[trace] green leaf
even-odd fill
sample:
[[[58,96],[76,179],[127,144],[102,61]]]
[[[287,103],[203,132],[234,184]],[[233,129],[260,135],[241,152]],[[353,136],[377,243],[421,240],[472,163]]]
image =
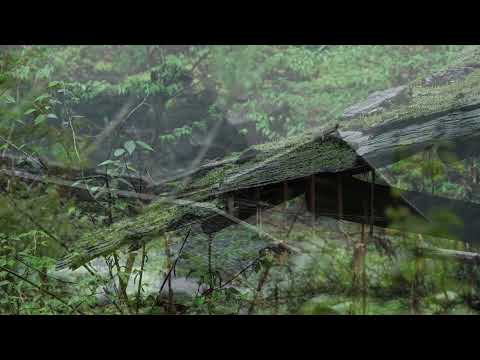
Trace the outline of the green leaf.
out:
[[[4,97],[6,101],[7,104],[11,104],[16,102],[14,98],[13,97],[9,95],[5,95]]]
[[[99,186],[93,186],[92,188],[91,186],[89,190],[93,193],[97,192],[100,188]]]
[[[52,81],[54,82],[50,82],[48,85],[48,88],[51,88],[56,86],[60,84],[60,82],[58,81]]]
[[[100,188],[96,189],[96,194],[95,192],[94,196],[96,199],[100,197],[100,195],[108,191],[107,190],[105,187],[100,187],[102,188],[98,187]]]
[[[47,118],[58,119],[57,115],[53,113],[51,113],[47,115]]]
[[[35,119],[34,122],[36,125],[40,125],[42,123],[46,120],[46,116],[42,114],[38,115]]]
[[[47,94],[43,94],[39,96],[33,101],[36,102],[40,102],[45,99],[48,98],[49,95]]]
[[[126,180],[122,178],[120,178],[116,179],[120,182],[124,183],[125,184],[130,188],[134,189],[134,187],[131,183]]]
[[[119,157],[123,155],[125,152],[125,150],[121,148],[118,149],[117,148],[114,152],[114,156],[116,157]]]
[[[139,171],[133,167],[129,164],[127,164],[126,167],[128,170],[135,172]]]
[[[25,111],[24,115],[28,115],[33,113],[37,110],[35,108],[31,108],[29,109],[26,111]]]
[[[135,141],[131,140],[125,142],[124,147],[128,152],[131,155],[134,151],[136,147],[136,145]]]
[[[107,160],[97,165],[97,167],[104,166],[111,164],[115,164],[115,161],[108,159],[110,160]]]
[[[138,141],[138,139],[136,142],[139,146],[148,151],[154,151],[154,150],[151,146],[146,143],[142,141]]]

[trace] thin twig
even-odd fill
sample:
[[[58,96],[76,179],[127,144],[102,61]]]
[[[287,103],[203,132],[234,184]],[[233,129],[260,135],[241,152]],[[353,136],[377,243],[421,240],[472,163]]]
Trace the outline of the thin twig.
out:
[[[53,297],[62,303],[80,314],[85,315],[85,314],[71,305],[66,302],[57,295],[45,289],[26,278],[19,274],[5,267],[0,265],[0,269],[28,283],[38,289],[42,292],[49,295]]]
[[[260,296],[262,289],[269,275],[271,267],[269,264],[264,270],[259,280],[254,297],[254,298],[250,306],[248,311],[248,315],[254,314],[253,313],[253,312],[258,301],[258,297]]]
[[[136,311],[137,315],[139,311],[140,299],[141,292],[142,286],[142,280],[144,269],[146,254],[145,243],[143,243],[142,250],[142,258],[139,281],[137,294],[136,305]]]
[[[105,261],[107,265],[111,282],[112,282],[116,296],[120,299],[121,297],[120,292],[117,287],[115,281],[112,271],[113,266],[112,265],[111,260],[109,260],[106,258],[105,257]],[[113,302],[114,306],[118,309],[123,316],[124,313],[121,307],[114,301]],[[106,287],[103,287],[103,289],[106,295],[108,296],[110,292]]]
[[[72,122],[70,115],[69,118],[69,124],[72,131],[72,135],[74,148],[75,152],[80,163],[81,161],[81,160],[79,152],[77,147],[76,136],[74,128]]]
[[[103,143],[106,138],[114,131],[117,126],[121,124],[124,119],[131,115],[132,111],[127,114],[128,109],[133,103],[133,97],[130,98],[120,109],[116,114],[116,118],[112,120],[96,138],[92,145],[88,146],[85,151],[87,156],[93,152],[99,145]],[[137,106],[135,109],[139,107]]]
[[[229,280],[222,284],[218,287],[213,290],[219,290],[223,288],[227,285],[231,283],[246,271],[257,263],[262,257],[263,256],[259,256],[256,258],[249,264],[236,274]]]
[[[121,292],[120,294],[123,296],[125,303],[125,304],[128,308],[128,296],[126,290],[126,286],[122,278],[122,272],[119,263],[118,257],[116,253],[113,253],[114,262],[117,270],[117,275],[119,280],[119,284]]]
[[[54,240],[60,245],[64,248],[67,249],[68,247],[59,239],[51,233],[44,227],[35,220],[30,214],[19,207],[17,205],[15,201],[6,190],[2,186],[1,188],[3,192],[7,197],[7,198],[14,208],[18,210],[21,214],[26,216],[34,225],[38,227],[48,236]]]
[[[160,295],[168,279],[171,275],[172,272],[176,266],[177,263],[182,253],[184,247],[190,235],[192,229],[190,227],[184,239],[178,254],[174,262],[167,273],[163,281],[159,291],[159,295]]]
[[[39,159],[36,158],[26,152],[7,139],[0,135],[0,140],[1,140],[7,144],[12,147],[16,150],[20,152],[28,158],[32,160],[37,163],[41,167],[47,169],[46,165]]]
[[[22,260],[16,256],[15,257],[16,260],[32,270],[36,271],[37,272],[43,276],[48,277],[57,281],[67,284],[75,284],[76,282],[67,281],[57,278],[46,273],[30,265]]]

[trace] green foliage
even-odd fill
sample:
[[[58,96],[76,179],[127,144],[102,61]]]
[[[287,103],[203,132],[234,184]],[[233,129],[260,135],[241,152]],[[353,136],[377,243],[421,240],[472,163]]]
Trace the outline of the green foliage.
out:
[[[299,133],[307,128],[338,119],[346,107],[365,98],[369,93],[406,83],[418,76],[441,68],[455,59],[462,47],[446,46],[332,46],[325,48],[314,49],[298,46],[236,46],[216,48],[214,57],[219,81],[220,101],[234,110],[246,112],[248,117],[255,123],[257,130],[268,138]],[[238,98],[247,99],[238,104]]]
[[[63,253],[64,246],[75,243],[81,235],[99,227],[87,241],[106,234],[108,248],[131,235],[133,226],[143,225],[142,231],[156,233],[172,221],[192,216],[191,212],[154,204],[135,220],[115,221],[130,215],[131,205],[116,198],[120,188],[135,192],[135,187],[126,179],[126,175],[140,175],[134,160],[149,154],[168,160],[175,148],[196,142],[231,114],[246,120],[238,129],[238,135],[274,140],[299,134],[306,129],[339,120],[344,109],[375,91],[402,84],[450,65],[465,46],[219,46],[25,46],[0,54],[0,135],[9,142],[0,142],[0,151],[40,156],[81,168],[87,163],[85,150],[92,142],[92,135],[108,127],[121,104],[131,98],[139,108],[124,118],[121,126],[147,129],[148,136],[114,134],[110,154],[99,160],[97,167],[111,175],[109,185],[97,179],[79,179],[74,185],[86,185],[95,200],[94,206],[68,200],[53,187],[40,185],[30,186],[1,177],[0,212],[0,265],[18,275],[0,269],[0,312],[9,314],[130,313],[134,307],[131,290],[126,299],[118,288],[107,295],[108,305],[100,307],[96,297],[99,291],[127,279],[126,258],[130,255],[117,253],[120,263],[117,269],[114,256],[106,258],[108,274],[79,273],[72,284],[54,276],[54,260]],[[295,229],[289,241],[308,249],[309,256],[281,259],[270,252],[232,282],[233,286],[191,296],[174,295],[189,314],[236,314],[248,312],[257,296],[253,313],[358,314],[358,297],[352,295],[352,240],[339,239],[326,232]],[[456,247],[452,241],[441,239],[453,225],[462,226],[454,216],[439,209],[436,223],[443,226],[428,229],[435,237],[419,237],[406,233],[388,232],[398,257],[387,258],[371,241],[366,247],[367,314],[404,314],[414,311],[431,314],[474,312],[465,308],[465,297],[477,295],[479,284],[472,284],[476,271],[461,265],[413,256],[409,249],[422,245]],[[467,182],[475,162],[457,160],[441,147],[399,162],[385,170],[385,175],[399,188],[425,191],[457,199],[473,197],[476,184]],[[196,238],[181,258],[177,274],[195,276],[200,286],[221,285],[256,257],[265,244],[256,236],[233,229],[218,235],[213,249],[214,273],[209,272],[205,238]],[[318,158],[306,157],[295,162],[296,167],[285,171],[297,173],[307,166],[326,166],[354,161],[354,154],[335,144],[326,144],[319,148],[305,146],[301,151],[319,153]],[[404,113],[468,101],[454,98],[463,90],[456,83],[429,90],[415,85],[414,95],[427,99]],[[292,137],[286,140],[258,146],[260,161],[277,156],[280,148],[298,144],[302,137]],[[140,313],[165,313],[156,296],[144,293],[146,286],[142,284],[139,297]],[[221,167],[189,185],[194,189],[216,186],[230,173]],[[388,214],[406,231],[423,225],[411,220],[405,210]],[[135,287],[142,271],[137,257],[130,276]],[[151,272],[164,274],[167,261],[162,257]],[[275,221],[271,232],[280,238],[285,234]],[[368,125],[382,121],[384,114],[365,119]],[[90,115],[74,115],[81,107],[93,109]],[[268,269],[268,280],[261,290],[255,290]],[[479,79],[476,73],[463,86],[474,86]],[[173,248],[178,251],[178,238]]]

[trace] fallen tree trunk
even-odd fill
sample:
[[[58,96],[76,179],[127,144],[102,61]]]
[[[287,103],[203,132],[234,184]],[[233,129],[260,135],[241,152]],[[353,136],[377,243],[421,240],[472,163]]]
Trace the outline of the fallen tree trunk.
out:
[[[60,178],[56,178],[32,174],[16,170],[0,169],[0,176],[1,174],[16,178],[28,183],[37,183],[52,184],[57,186],[64,191],[63,192],[69,196],[71,196],[83,201],[94,201],[93,195],[87,186],[82,184],[76,184],[72,181],[65,180]],[[132,191],[120,190],[112,189],[113,193],[120,198],[131,199],[136,199],[145,202],[151,202],[157,197],[153,194],[139,193]],[[100,195],[99,197],[107,196],[109,194],[105,193]]]
[[[37,176],[51,176],[67,180],[75,180],[90,178],[107,178],[111,179],[114,175],[105,173],[97,168],[89,168],[67,167],[60,163],[44,159],[40,160],[45,166],[40,169],[25,163],[25,158],[7,154],[3,155],[0,155],[0,165],[10,171],[18,171]],[[153,183],[150,179],[142,176],[135,176],[126,174],[115,177],[128,181],[137,191],[146,192],[151,189],[152,189]]]
[[[475,253],[455,250],[445,249],[430,247],[419,247],[419,248],[412,250],[418,256],[428,258],[444,260],[449,260],[458,261],[464,263],[476,265],[480,264],[480,253]]]

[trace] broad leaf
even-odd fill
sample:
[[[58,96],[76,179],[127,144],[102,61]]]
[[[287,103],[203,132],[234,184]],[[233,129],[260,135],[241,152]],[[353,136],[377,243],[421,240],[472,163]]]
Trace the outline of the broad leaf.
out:
[[[123,155],[125,152],[125,150],[121,148],[118,149],[117,148],[114,152],[114,156],[116,157],[119,157]]]
[[[131,140],[125,142],[124,147],[128,152],[131,155],[134,151],[136,147],[136,145],[135,141]]]
[[[5,95],[4,97],[7,104],[11,104],[16,102],[14,98],[13,97],[9,95]]]
[[[39,115],[35,118],[34,123],[37,125],[41,124],[47,119],[45,115],[41,114]]]
[[[151,146],[146,143],[142,141],[138,141],[138,139],[136,142],[139,146],[148,151],[154,151],[154,150]]]
[[[48,85],[48,88],[51,88],[56,86],[60,84],[60,82],[58,81],[52,81],[54,82],[50,82]]]

